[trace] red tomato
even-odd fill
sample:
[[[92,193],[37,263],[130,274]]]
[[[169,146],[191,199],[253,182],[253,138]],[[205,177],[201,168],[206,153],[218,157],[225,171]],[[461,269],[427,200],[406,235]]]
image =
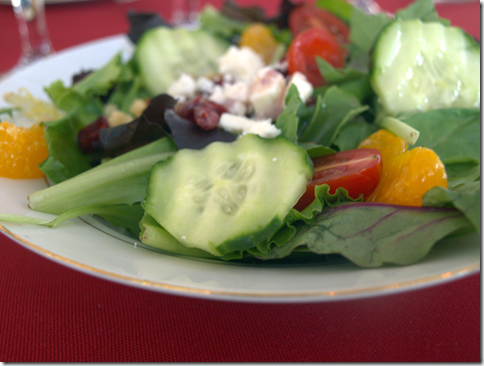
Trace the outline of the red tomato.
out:
[[[307,207],[314,200],[315,196],[314,190],[316,185],[328,184],[330,188],[329,193],[334,194],[337,188],[341,187],[347,190],[349,196],[355,199],[362,194],[364,198],[368,197],[377,187],[381,176],[381,157],[379,151],[375,149],[354,149],[340,152],[313,159],[314,167],[314,174],[312,180],[308,183],[306,191],[295,206],[296,209],[300,211]]]
[[[292,41],[287,54],[288,68],[289,74],[299,71],[305,75],[310,83],[315,87],[323,84],[324,80],[319,71],[316,61],[317,56],[322,58],[336,68],[344,67],[345,51],[339,44],[334,36],[330,32],[319,29],[310,29],[301,33]]]
[[[294,37],[296,36],[305,30],[315,28],[329,31],[331,33],[335,36],[339,43],[348,43],[349,28],[342,20],[328,12],[311,4],[304,4],[293,9],[289,15],[288,21],[290,30]]]

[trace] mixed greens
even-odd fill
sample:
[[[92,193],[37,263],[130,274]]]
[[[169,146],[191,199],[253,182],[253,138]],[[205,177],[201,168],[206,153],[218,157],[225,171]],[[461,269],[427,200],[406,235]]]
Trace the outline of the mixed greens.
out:
[[[28,196],[30,209],[59,215],[54,221],[48,221],[0,214],[0,221],[33,223],[53,227],[66,220],[86,214],[97,215],[139,237],[143,243],[170,253],[223,260],[278,259],[293,255],[340,254],[361,267],[373,267],[388,263],[407,265],[421,260],[439,239],[480,230],[480,127],[479,44],[461,30],[450,26],[448,21],[438,17],[431,0],[420,0],[391,16],[384,14],[367,14],[341,0],[318,0],[315,5],[337,16],[350,28],[346,62],[343,68],[336,68],[321,58],[316,61],[326,84],[315,88],[310,103],[303,102],[295,86],[290,87],[285,98],[285,108],[274,121],[280,136],[270,139],[249,134],[239,137],[219,128],[205,131],[175,113],[176,100],[166,92],[183,71],[200,77],[216,72],[216,61],[231,44],[237,43],[244,29],[253,22],[267,23],[280,46],[279,57],[293,41],[287,22],[288,14],[297,6],[285,0],[276,18],[266,18],[259,8],[240,8],[228,1],[220,11],[208,6],[201,12],[199,29],[192,31],[172,27],[154,14],[130,14],[131,30],[128,37],[137,45],[134,55],[126,62],[117,54],[102,68],[88,73],[68,87],[59,80],[44,88],[52,102],[63,114],[62,118],[44,123],[49,156],[40,166],[53,186]],[[345,189],[339,187],[333,195],[326,184],[316,187],[314,201],[301,212],[293,208],[313,173],[311,159],[335,152],[356,149],[361,141],[382,127],[420,146],[433,149],[445,165],[449,187],[434,187],[424,195],[423,208],[365,203],[362,197],[352,198]],[[79,150],[78,133],[105,114],[107,104],[128,115],[136,99],[149,100],[147,108],[130,122],[101,130],[94,150],[86,153]],[[410,47],[427,54],[418,79],[432,86],[397,85],[394,75],[406,71],[406,62],[414,60]],[[427,92],[425,106],[411,98]],[[394,48],[406,47],[405,54],[394,59]],[[460,92],[457,99],[451,94],[457,87]],[[467,70],[457,75],[455,64],[460,62],[458,70]],[[457,52],[465,53],[466,57],[458,58]]]

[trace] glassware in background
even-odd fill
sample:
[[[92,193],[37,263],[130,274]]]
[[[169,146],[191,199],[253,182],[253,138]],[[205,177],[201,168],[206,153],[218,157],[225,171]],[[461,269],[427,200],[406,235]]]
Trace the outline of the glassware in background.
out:
[[[200,0],[172,0],[172,21],[174,25],[179,26],[190,27],[188,28],[196,27],[198,23],[200,7],[201,7]]]
[[[381,12],[381,8],[380,7],[375,1],[371,0],[348,0],[346,1],[355,7],[358,8],[366,13],[371,14],[376,14]]]
[[[54,53],[45,20],[45,7],[44,0],[11,0],[13,8],[17,21],[21,40],[22,54],[18,63],[17,67],[22,67],[42,58]]]

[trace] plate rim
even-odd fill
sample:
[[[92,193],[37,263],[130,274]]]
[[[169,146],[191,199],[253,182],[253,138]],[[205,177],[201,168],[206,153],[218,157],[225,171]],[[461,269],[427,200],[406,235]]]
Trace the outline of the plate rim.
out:
[[[0,231],[9,238],[34,252],[69,268],[107,280],[138,288],[179,295],[216,300],[226,300],[250,302],[300,302],[318,302],[357,299],[380,296],[399,293],[411,290],[415,290],[459,279],[480,272],[480,261],[452,271],[436,275],[432,275],[414,280],[408,280],[386,285],[367,287],[362,289],[327,291],[314,291],[295,293],[274,292],[269,294],[241,291],[197,289],[185,286],[167,284],[150,280],[145,280],[117,274],[75,261],[40,247],[12,232],[0,223]],[[86,225],[90,224],[81,219]]]

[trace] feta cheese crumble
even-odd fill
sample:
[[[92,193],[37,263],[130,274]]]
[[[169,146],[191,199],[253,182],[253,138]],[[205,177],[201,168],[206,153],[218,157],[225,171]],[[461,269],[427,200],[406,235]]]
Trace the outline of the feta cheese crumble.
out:
[[[267,138],[273,138],[277,136],[281,133],[281,130],[279,129],[271,123],[271,119],[261,120],[254,120],[241,116],[231,114],[227,113],[223,113],[220,117],[219,123],[219,127],[231,133],[236,134],[242,135],[249,134],[256,134],[262,137]]]
[[[218,62],[219,72],[225,75],[230,75],[236,81],[250,82],[255,76],[260,69],[262,69],[265,65],[261,57],[249,47],[241,47],[231,46],[225,54],[221,56]]]

